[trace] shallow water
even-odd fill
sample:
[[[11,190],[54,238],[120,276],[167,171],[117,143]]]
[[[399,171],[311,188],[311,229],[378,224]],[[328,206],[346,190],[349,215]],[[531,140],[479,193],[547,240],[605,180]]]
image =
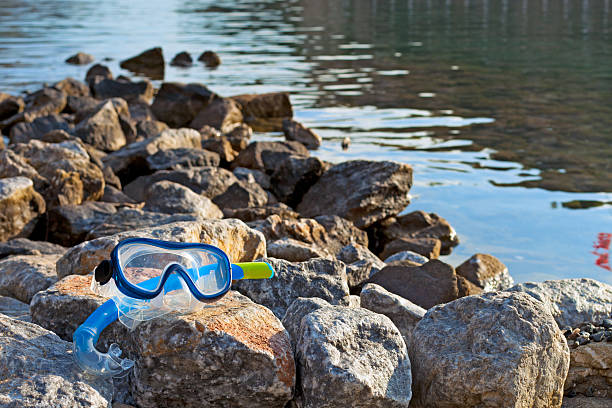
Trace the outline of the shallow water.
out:
[[[108,0],[104,2],[85,0],[3,0],[0,9],[0,91],[17,93],[71,76],[83,79],[87,68],[63,64],[65,58],[78,51],[89,52],[119,75],[118,61],[154,46],[162,46],[167,60],[184,49],[196,56],[207,48],[218,51],[224,63],[217,69],[167,67],[165,80],[204,83],[221,95],[275,91],[290,91],[297,119],[314,128],[326,139],[317,155],[332,162],[357,158],[398,160],[414,165],[413,201],[406,211],[420,209],[439,213],[454,225],[462,242],[447,259],[455,266],[475,252],[491,253],[506,263],[516,281],[569,277],[590,277],[612,283],[612,272],[596,265],[593,244],[599,232],[612,232],[612,205],[612,186],[612,17],[609,0],[519,1],[466,0],[392,1],[357,0],[247,1]],[[349,135],[353,143],[348,151],[341,151],[340,140]],[[281,138],[277,133],[256,136],[265,139]]]

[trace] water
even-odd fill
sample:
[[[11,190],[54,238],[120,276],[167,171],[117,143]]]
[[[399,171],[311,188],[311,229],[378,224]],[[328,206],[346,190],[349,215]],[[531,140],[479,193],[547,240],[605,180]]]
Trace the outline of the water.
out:
[[[154,46],[162,46],[167,60],[184,49],[196,56],[207,48],[218,51],[224,63],[214,71],[198,65],[188,69],[167,67],[165,80],[204,83],[221,95],[290,91],[297,118],[323,135],[324,145],[316,154],[331,162],[359,158],[402,161],[414,165],[413,201],[406,211],[419,209],[440,213],[456,228],[462,242],[446,260],[455,266],[477,251],[499,256],[517,281],[588,276],[612,284],[612,272],[597,266],[593,246],[599,232],[612,232],[612,195],[612,17],[609,0],[497,0],[407,0],[403,1],[343,0],[246,1],[110,0],[103,2],[87,0],[2,0],[0,15],[0,91],[18,93],[71,76],[83,79],[87,68],[63,64],[64,59],[78,51],[89,52],[119,75],[118,61]],[[350,135],[352,147],[343,152],[339,141]],[[281,134],[257,134],[260,139],[281,139]]]

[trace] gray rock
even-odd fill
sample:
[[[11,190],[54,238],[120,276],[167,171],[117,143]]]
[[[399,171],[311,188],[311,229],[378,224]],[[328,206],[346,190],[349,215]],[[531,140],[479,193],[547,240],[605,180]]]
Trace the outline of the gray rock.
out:
[[[53,242],[66,247],[71,247],[80,243],[86,240],[89,233],[117,211],[115,205],[110,203],[96,202],[87,202],[80,205],[68,205],[53,207],[47,213],[47,223],[48,239]]]
[[[118,97],[123,99],[130,103],[137,102],[143,102],[148,103],[152,98],[154,94],[153,84],[147,80],[136,82],[129,82],[111,79],[104,79],[95,82],[93,86],[93,93],[96,98],[101,99],[106,99]]]
[[[286,140],[293,141],[297,141],[305,145],[309,149],[316,150],[322,145],[322,138],[313,131],[302,124],[292,119],[284,119],[282,123],[283,130]]]
[[[349,307],[356,308],[360,308],[361,306],[361,300],[359,296],[355,295],[350,295],[349,298]]]
[[[30,235],[34,229],[38,216],[45,212],[45,203],[41,195],[34,190],[32,181],[24,177],[13,177],[9,178],[0,179],[0,241],[5,241],[12,238],[22,237],[26,237]]]
[[[94,61],[94,57],[90,54],[89,54],[82,52],[77,52],[77,53],[69,57],[65,60],[66,63],[76,65],[86,65],[91,63]]]
[[[258,183],[263,189],[269,190],[272,188],[270,175],[269,176],[262,171],[258,170],[241,167],[237,167],[233,169],[233,173],[238,179],[243,181],[250,182],[254,181]]]
[[[202,218],[223,218],[223,212],[208,198],[197,194],[188,188],[179,184],[167,181],[161,181],[151,185],[146,191],[144,211],[159,212],[170,214],[185,213],[193,213]]]
[[[0,315],[4,315],[14,319],[30,322],[30,308],[28,304],[15,299],[10,297],[0,296]]]
[[[155,120],[143,120],[138,122],[136,126],[137,136],[137,141],[141,141],[147,139],[155,137],[161,134],[163,131],[168,129],[168,126],[163,122]]]
[[[39,175],[36,169],[29,164],[24,157],[21,156],[10,149],[2,149],[0,152],[0,178],[8,178],[21,176],[28,178],[34,182],[34,188],[38,191],[43,191],[48,187],[49,181],[45,178]]]
[[[9,136],[11,143],[26,143],[32,139],[36,139],[41,140],[49,132],[55,130],[63,130],[67,132],[72,132],[71,126],[66,121],[63,117],[57,114],[41,116],[30,122],[23,122],[17,124],[11,128]]]
[[[65,110],[66,113],[75,114],[75,116],[83,118],[87,116],[87,112],[90,112],[101,102],[90,96],[80,96],[82,97],[68,95],[67,100],[67,104]]]
[[[102,202],[120,204],[129,206],[136,204],[136,201],[126,195],[120,190],[112,186],[106,185],[104,190],[104,194],[100,200]]]
[[[359,244],[367,248],[369,243],[367,233],[354,225],[353,222],[341,217],[333,215],[324,215],[315,217],[315,220],[324,227],[331,241],[337,243],[331,248],[335,254],[343,248],[344,246],[352,244]]]
[[[33,296],[39,291],[45,289],[50,286],[57,280],[56,273],[56,263],[61,255],[15,255],[0,260],[0,295],[4,296],[8,296],[29,304]]]
[[[171,181],[185,186],[192,190],[196,193],[212,199],[219,195],[223,194],[230,186],[238,181],[232,173],[225,169],[209,166],[185,169],[173,170],[169,171],[163,170],[148,176],[143,176],[138,178],[124,187],[124,192],[129,196],[138,201],[144,201],[145,197],[145,191],[153,184],[159,181]]]
[[[285,327],[289,335],[294,353],[295,352],[299,335],[302,319],[308,314],[325,307],[331,306],[330,303],[317,297],[298,297],[288,307],[282,320],[283,327]]]
[[[0,372],[0,403],[6,407],[40,408],[44,407],[65,408],[108,408],[111,403],[113,392],[112,378],[89,377],[75,369],[71,353],[71,344],[60,339],[57,335],[34,324],[16,320],[0,315],[0,366],[4,368]]]
[[[106,101],[96,107],[92,113],[78,124],[75,129],[75,134],[85,142],[103,151],[115,151],[126,145],[126,138],[124,134],[115,108],[111,101]]]
[[[607,398],[585,397],[579,396],[569,398],[564,398],[562,408],[609,408],[611,399]]]
[[[228,208],[224,209],[224,214],[226,218],[237,218],[245,222],[249,222],[267,219],[271,215],[277,215],[283,219],[297,219],[300,215],[286,205],[281,203],[276,203],[261,207],[232,209]]]
[[[24,238],[16,238],[8,241],[0,243],[0,259],[4,258],[11,255],[43,255],[54,254],[63,255],[68,248],[48,242],[40,241],[34,241]]]
[[[290,304],[298,297],[318,297],[333,304],[347,305],[349,293],[346,277],[345,266],[341,262],[324,259],[313,259],[306,262],[296,263],[270,258],[262,259],[271,265],[275,271],[274,278],[266,280],[241,280],[234,285],[235,289],[247,296],[257,303],[268,307],[277,317],[282,318]]]
[[[188,148],[175,148],[177,149],[162,150],[147,158],[147,164],[152,172],[159,170],[176,170],[186,168],[208,166],[219,166],[220,162],[220,156],[216,153],[208,150]]]
[[[602,342],[594,343],[592,342],[587,344],[570,349],[570,366],[566,380],[564,389],[566,395],[574,395],[579,394],[594,397],[603,397],[608,398],[609,403],[612,398],[612,383],[610,380],[612,377],[612,342]]]
[[[184,127],[188,125],[202,109],[211,102],[215,94],[205,86],[200,84],[192,84],[172,83],[164,82],[157,94],[151,108],[156,118],[174,128]]]
[[[569,351],[565,339],[548,310],[539,302],[524,294],[500,292],[467,297],[429,310],[412,332],[412,340],[409,346],[414,381],[413,392],[414,407],[442,406],[455,407],[474,406],[536,407],[560,407],[563,395],[563,385],[569,366]]]
[[[251,183],[238,180],[228,187],[226,191],[221,194],[214,197],[213,202],[223,209],[228,208],[235,209],[239,208],[262,207],[268,203],[268,195],[264,189],[255,182],[251,182]]]
[[[217,138],[213,138],[207,139],[202,141],[202,148],[208,151],[213,152],[219,155],[222,165],[226,166],[235,159],[238,153],[234,151],[230,142],[225,136],[220,136]]]
[[[409,165],[388,161],[379,162],[360,160],[355,160],[339,164],[332,167],[322,175],[318,182],[314,184],[306,194],[297,209],[304,216],[311,217],[322,215],[337,215],[353,221],[357,227],[367,227],[377,221],[396,215],[406,207],[410,201],[408,193],[412,185],[412,169]]]
[[[475,254],[455,269],[457,274],[462,276],[485,291],[503,290],[512,286],[514,282],[508,271],[507,267],[495,257],[487,254]]]
[[[81,97],[90,96],[90,90],[89,86],[82,82],[70,77],[68,77],[56,83],[53,86],[53,87],[60,90],[65,93],[69,97]]]
[[[519,284],[506,290],[512,292],[523,292],[546,304],[560,327],[568,326],[573,327],[578,327],[585,322],[598,322],[612,315],[612,286],[590,279],[583,278],[581,279],[573,279],[553,280],[535,283],[531,282]]]
[[[300,262],[307,261],[313,258],[328,258],[330,255],[313,244],[309,244],[290,238],[285,237],[268,243],[267,248],[268,255],[273,258],[282,259],[292,262]]]
[[[385,263],[383,262],[367,248],[359,244],[349,244],[341,249],[337,254],[337,258],[341,261],[347,264],[347,273],[348,283],[350,288],[360,287],[365,281],[385,267]]]
[[[189,127],[196,129],[200,129],[205,126],[210,126],[224,133],[232,129],[235,124],[243,122],[243,116],[238,105],[233,100],[225,98],[216,98],[198,112],[194,119],[190,122]]]
[[[411,366],[405,343],[399,331],[387,317],[363,309],[335,306],[322,308],[306,315],[302,320],[297,349],[298,375],[301,380],[301,389],[304,407],[408,407],[411,399]]]
[[[309,155],[308,151],[300,142],[253,142],[239,154],[232,164],[232,168],[240,167],[261,170],[271,175],[281,164],[286,158],[292,155],[296,155],[306,157]]]
[[[165,63],[161,47],[157,47],[145,51],[140,54],[120,62],[120,67],[136,73],[143,74],[153,79],[163,79],[165,70]]]
[[[0,127],[12,126],[20,122],[30,122],[38,117],[50,115],[59,114],[65,108],[67,101],[67,97],[65,93],[58,89],[50,87],[46,87],[24,97],[25,107],[22,111],[0,122]]]
[[[325,170],[325,165],[319,158],[290,155],[285,158],[272,176],[272,185],[273,191],[280,201],[294,207],[298,205],[302,199],[304,195],[314,183],[316,183]]]
[[[407,260],[421,265],[429,261],[429,259],[415,252],[406,250],[404,251],[398,252],[388,257],[384,261],[385,263],[389,263],[397,261],[402,261]]]
[[[377,284],[365,284],[360,294],[360,306],[364,308],[389,317],[398,329],[408,344],[413,330],[417,323],[422,319],[426,312],[423,308],[407,300],[386,290]]]

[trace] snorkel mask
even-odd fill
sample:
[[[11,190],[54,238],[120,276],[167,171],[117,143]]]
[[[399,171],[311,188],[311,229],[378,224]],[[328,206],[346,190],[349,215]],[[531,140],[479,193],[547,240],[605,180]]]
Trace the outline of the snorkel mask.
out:
[[[206,301],[221,297],[230,290],[232,280],[249,279],[264,279],[273,277],[274,271],[270,265],[264,262],[252,262],[231,264],[227,255],[219,248],[207,244],[169,242],[144,238],[131,238],[119,242],[112,251],[110,260],[104,260],[96,267],[91,286],[94,293],[110,299],[93,312],[73,334],[73,358],[81,369],[91,374],[116,377],[124,374],[135,364],[132,360],[120,357],[122,352],[118,345],[114,343],[109,347],[108,353],[101,353],[95,347],[99,336],[106,327],[117,319],[128,328],[133,328],[139,323],[172,312],[188,313],[203,307]]]

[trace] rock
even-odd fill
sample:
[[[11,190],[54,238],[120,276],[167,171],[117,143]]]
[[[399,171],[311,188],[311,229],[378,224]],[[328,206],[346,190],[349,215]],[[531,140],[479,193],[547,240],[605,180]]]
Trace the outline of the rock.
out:
[[[311,217],[321,215],[337,215],[353,221],[357,227],[367,227],[375,222],[395,215],[404,209],[410,200],[408,193],[412,184],[412,168],[408,165],[388,161],[380,162],[360,160],[356,160],[339,164],[332,167],[322,175],[320,179],[310,188],[297,208],[303,216]],[[350,192],[346,190],[346,186],[351,186]]]
[[[81,205],[65,205],[52,208],[47,212],[47,219],[48,239],[53,242],[68,247],[73,246],[85,241],[90,232],[117,211],[115,206],[111,203],[95,202],[87,202]]]
[[[22,98],[6,94],[0,93],[0,121],[3,121],[12,117],[20,113],[24,110],[25,104]]]
[[[383,251],[379,254],[381,258],[388,258],[395,254],[407,251],[414,252],[421,255],[426,258],[431,259],[436,259],[440,256],[441,248],[441,241],[434,238],[398,238],[386,244]]]
[[[202,127],[207,125],[224,132],[231,130],[236,123],[242,123],[243,117],[238,105],[233,100],[225,98],[218,98],[215,99],[198,112],[194,119],[191,122],[189,126],[195,129],[201,129]]]
[[[195,118],[197,114],[213,100],[215,94],[202,84],[192,84],[172,83],[164,82],[159,90],[151,107],[154,114],[157,119],[166,123],[171,127],[176,128],[187,126]]]
[[[185,213],[193,213],[202,218],[223,218],[223,212],[209,199],[195,193],[191,190],[179,184],[167,181],[160,181],[149,186],[145,194],[145,200],[146,204],[142,209],[146,211],[159,212],[170,214]]]
[[[19,177],[20,176],[28,178],[32,180],[36,190],[43,191],[48,185],[48,180],[38,174],[35,168],[28,164],[25,158],[19,155],[12,150],[8,149],[0,150],[0,179],[2,178]]]
[[[398,329],[408,344],[413,330],[416,325],[423,317],[427,311],[423,308],[405,299],[386,290],[382,286],[370,283],[364,286],[360,294],[360,303],[361,307],[389,317]]]
[[[85,239],[89,240],[111,235],[132,230],[141,229],[179,222],[186,221],[196,221],[199,217],[194,214],[169,214],[154,212],[144,211],[138,208],[122,208],[107,217],[100,223],[90,230]]]
[[[112,79],[113,77],[112,73],[108,67],[104,65],[100,64],[95,64],[86,72],[85,82],[91,85],[98,79]]]
[[[239,152],[246,148],[251,137],[252,137],[253,131],[251,127],[244,123],[239,123],[234,125],[231,129],[224,134],[231,144],[233,149]]]
[[[33,119],[37,117],[58,114],[65,108],[67,101],[67,95],[60,90],[50,87],[46,87],[24,97],[26,105],[23,112],[29,114],[29,117]]]
[[[525,292],[548,306],[559,327],[569,326],[578,327],[584,322],[598,322],[612,315],[612,286],[590,279],[584,278],[580,279],[573,279],[553,280],[535,283],[531,282],[516,285],[506,291],[513,292]]]
[[[284,159],[280,165],[272,175],[271,183],[273,187],[273,191],[279,200],[293,207],[297,206],[311,186],[317,182],[325,170],[324,164],[319,158],[313,157],[307,157],[290,155]]]
[[[106,156],[102,161],[107,165],[119,176],[123,183],[129,182],[142,175],[148,174],[150,170],[146,159],[159,151],[180,148],[200,148],[201,144],[201,138],[198,132],[191,129],[181,128],[183,129],[169,129],[164,131],[158,136],[141,141],[133,143],[121,149]]]
[[[145,51],[138,55],[120,62],[120,67],[139,74],[143,74],[153,79],[164,79],[165,64],[162,49],[157,47]]]
[[[200,242],[218,246],[227,253],[232,262],[249,262],[266,255],[266,245],[264,237],[259,233],[249,228],[239,220],[203,220],[191,222],[180,222],[147,228],[132,230],[84,242],[69,249],[57,262],[57,274],[59,279],[72,274],[84,275],[88,274],[103,260],[109,258],[111,251],[117,243],[123,239],[134,237],[152,238],[161,240],[179,242]]]
[[[44,192],[47,208],[50,209],[57,206],[70,205],[78,205],[83,202],[84,194],[84,186],[79,174],[75,172],[66,172],[61,169],[56,169],[49,182],[49,186]]]
[[[348,305],[349,292],[346,280],[345,265],[339,262],[320,258],[298,263],[292,263],[282,260],[268,258],[263,260],[269,263],[275,271],[274,279],[252,281],[242,280],[235,284],[234,288],[247,296],[257,303],[268,307],[277,317],[282,318],[290,304],[298,297],[318,297],[332,304]]]
[[[313,258],[329,258],[330,256],[327,252],[322,250],[315,245],[306,243],[289,238],[282,238],[277,240],[269,242],[267,246],[268,255],[273,258],[282,259],[292,262],[302,262],[307,261]]]
[[[459,291],[458,287],[457,276],[453,267],[438,260],[432,260],[421,266],[405,266],[400,264],[396,264],[387,266],[371,277],[367,282],[378,284],[387,290],[408,300],[428,310],[435,305],[452,301],[459,297]]]
[[[460,407],[470,406],[541,407],[560,407],[563,395],[563,385],[569,365],[569,351],[564,338],[547,309],[540,303],[525,294],[514,294],[501,292],[467,297],[429,310],[413,331],[411,344],[409,348],[414,381],[413,390],[413,403],[415,407],[437,406]]]
[[[220,158],[218,154],[207,150],[188,148],[177,148],[175,149],[161,150],[146,159],[148,165],[151,171],[164,170],[176,170],[186,168],[209,166],[217,167],[220,163]]]
[[[154,95],[154,89],[152,83],[147,80],[136,82],[126,82],[107,78],[96,82],[93,86],[93,92],[95,97],[99,99],[106,99],[118,97],[121,98],[130,103],[139,102],[149,103]]]
[[[65,93],[69,97],[85,97],[90,96],[90,88],[86,84],[71,77],[68,77],[54,84],[53,87],[60,90]]]
[[[233,168],[240,167],[261,170],[271,175],[289,155],[295,155],[307,157],[308,153],[307,149],[301,144],[297,142],[253,142],[247,148],[242,151],[234,161],[232,165]]]
[[[338,260],[344,262],[347,266],[347,274],[348,284],[350,288],[355,288],[360,286],[373,275],[383,269],[386,265],[367,248],[359,244],[349,244],[341,249],[337,255]]]
[[[44,135],[53,130],[63,130],[67,132],[72,132],[72,130],[68,123],[60,116],[54,113],[53,115],[41,116],[35,119],[31,122],[22,122],[17,124],[11,128],[9,136],[11,143],[26,143],[32,139],[42,139]]]
[[[14,255],[0,260],[0,295],[12,297],[16,299],[29,304],[33,296],[39,291],[45,289],[51,285],[57,280],[55,264],[60,257],[57,253],[50,255]]]
[[[16,320],[0,315],[0,366],[5,367],[0,373],[0,401],[4,406],[12,407],[105,408],[110,406],[113,393],[112,378],[89,377],[74,368],[74,363],[70,352],[71,344],[60,339],[57,335],[34,324]]]
[[[243,114],[248,121],[258,118],[289,118],[293,116],[293,112],[288,93],[282,92],[277,93],[255,94],[245,94],[231,97],[240,104]]]
[[[179,53],[174,57],[170,63],[170,65],[174,66],[183,67],[189,67],[193,65],[193,60],[189,53],[184,51]]]
[[[294,353],[296,348],[299,337],[300,329],[302,320],[306,315],[322,308],[331,306],[330,303],[317,297],[312,297],[308,298],[304,297],[298,297],[288,307],[282,320],[282,324],[286,329],[289,335]]]
[[[262,171],[253,169],[249,169],[242,167],[236,167],[233,171],[234,175],[240,180],[249,182],[256,181],[260,186],[266,190],[270,190],[272,188],[271,179],[269,176]]]
[[[457,274],[462,276],[472,283],[487,291],[503,290],[512,286],[514,282],[510,275],[506,266],[494,256],[485,254],[475,254],[455,269]]]
[[[41,140],[47,143],[59,143],[67,141],[76,140],[76,138],[68,133],[66,130],[56,129],[44,134]]]
[[[0,179],[0,241],[5,241],[12,238],[23,237],[29,236],[33,231],[39,215],[45,213],[45,203],[41,195],[34,190],[32,181],[24,177],[13,177]]]
[[[426,240],[435,239],[440,241],[441,245],[440,253],[443,255],[449,255],[453,247],[460,243],[455,231],[449,223],[443,218],[434,213],[428,213],[421,211],[415,211],[404,215],[384,220],[379,227],[377,233],[378,237],[381,241],[381,247],[392,241],[397,239],[420,240]]]
[[[16,238],[8,241],[0,243],[0,259],[13,255],[48,255],[53,254],[62,255],[66,252],[67,248],[49,242],[39,241],[34,241],[24,238]]]
[[[402,261],[407,260],[415,263],[421,265],[429,261],[429,259],[417,253],[412,251],[407,250],[405,251],[398,252],[384,259],[384,263],[389,263],[397,261]]]
[[[30,309],[28,304],[17,300],[10,297],[0,296],[0,315],[7,316],[13,319],[29,322],[31,321],[30,316]]]
[[[296,219],[300,216],[286,205],[281,203],[277,203],[261,207],[243,208],[235,209],[227,208],[223,210],[225,218],[236,218],[246,222],[250,222],[265,219],[271,215],[276,214],[282,219],[292,218]]]
[[[64,112],[71,114],[75,114],[79,118],[85,117],[87,112],[90,112],[101,102],[90,96],[70,96],[70,94],[67,98],[67,104],[64,110]]]
[[[230,162],[234,160],[238,153],[234,151],[231,144],[227,138],[222,136],[217,139],[207,139],[202,141],[202,148],[215,153],[218,154],[224,166],[227,166]]]
[[[39,174],[48,180],[52,180],[59,175],[57,171],[61,170],[67,173],[77,173],[82,185],[82,199],[96,201],[102,196],[105,184],[102,170],[90,161],[90,156],[79,142],[71,141],[53,144],[32,140],[26,144],[20,144],[13,146],[13,150],[27,159],[29,164],[36,169]],[[62,193],[57,184],[42,192],[47,202],[52,203],[60,201],[57,196]],[[74,185],[69,186],[71,190]],[[71,192],[67,192],[68,197]]]
[[[324,215],[315,217],[315,220],[324,227],[332,243],[331,250],[335,254],[345,246],[352,244],[358,244],[368,248],[368,237],[366,232],[358,228],[350,221],[341,217],[332,215]]]
[[[562,408],[609,408],[610,402],[610,398],[603,398],[581,397],[575,397],[571,398],[564,398]]]
[[[139,141],[155,137],[161,134],[165,130],[169,129],[167,125],[163,122],[155,120],[144,120],[137,123],[136,127],[137,135],[137,141]]]
[[[66,63],[76,65],[86,65],[91,63],[94,61],[94,57],[92,55],[82,52],[77,52],[77,53],[71,56],[65,60]]]
[[[237,181],[228,187],[226,191],[221,194],[214,197],[213,202],[223,209],[228,208],[237,208],[260,207],[265,206],[268,201],[268,196],[265,190],[255,182],[250,183],[242,181]]]
[[[301,392],[305,407],[339,407],[343,406],[364,407],[408,407],[412,396],[411,387],[412,380],[411,365],[405,343],[399,331],[387,317],[363,309],[336,306],[322,308],[307,315],[302,319],[297,349],[298,376],[301,380]]]
[[[124,187],[124,192],[137,201],[144,201],[145,194],[144,193],[149,186],[159,181],[171,181],[186,186],[196,193],[212,199],[217,196],[222,194],[233,184],[238,181],[233,174],[225,169],[208,166],[204,167],[196,167],[188,169],[173,170],[169,171],[162,170],[148,176],[141,176],[129,184]]]
[[[104,190],[104,194],[100,200],[101,202],[112,203],[130,206],[136,204],[136,201],[126,195],[120,190],[112,186],[106,185]]]
[[[457,275],[457,279],[458,297],[461,298],[461,297],[475,295],[483,293],[483,289],[475,285],[465,278],[463,276]]]
[[[79,123],[75,129],[75,134],[85,142],[103,151],[114,151],[119,149],[126,144],[126,138],[119,122],[119,118],[113,105],[110,100],[97,106],[93,113]]]
[[[570,366],[567,377],[565,381],[565,393],[573,395],[578,394],[585,395],[591,397],[599,397],[608,398],[608,401],[612,400],[612,342],[601,342],[595,343],[591,342],[582,346],[570,349]]]
[[[349,298],[349,303],[348,307],[355,308],[360,308],[361,306],[361,301],[359,296],[355,295],[350,295]]]
[[[297,141],[305,145],[309,149],[316,150],[322,145],[322,138],[313,131],[302,124],[292,119],[284,119],[282,123],[283,130],[286,140]]]
[[[219,56],[216,52],[212,51],[205,51],[198,57],[198,61],[204,62],[207,67],[213,68],[218,66],[221,64],[221,60]]]

